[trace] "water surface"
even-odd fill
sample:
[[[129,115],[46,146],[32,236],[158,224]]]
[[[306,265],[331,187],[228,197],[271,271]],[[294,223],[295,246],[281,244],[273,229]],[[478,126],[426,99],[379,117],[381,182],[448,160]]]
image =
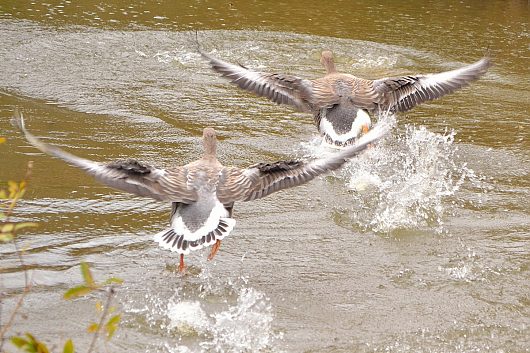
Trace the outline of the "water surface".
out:
[[[28,318],[17,320],[12,332],[30,331],[47,342],[58,344],[71,336],[80,348],[90,340],[82,333],[94,313],[92,299],[65,302],[60,298],[66,289],[80,281],[79,262],[88,261],[99,278],[117,276],[126,280],[117,297],[124,321],[108,351],[155,352],[525,352],[530,344],[529,231],[530,188],[528,30],[529,9],[527,1],[419,1],[378,3],[370,1],[293,2],[135,2],[5,1],[0,7],[0,131],[9,141],[0,147],[0,180],[20,179],[28,160],[35,161],[31,188],[16,213],[16,219],[39,222],[38,230],[20,235],[19,242],[35,285],[23,309]],[[322,49],[334,50],[339,69],[369,78],[454,69],[478,59],[489,49],[496,66],[469,88],[395,117],[396,127],[388,138],[337,173],[251,203],[235,205],[236,227],[213,262],[206,262],[207,250],[188,255],[189,274],[183,277],[175,273],[176,256],[157,248],[150,237],[168,225],[168,205],[110,190],[75,169],[34,150],[8,122],[15,105],[23,109],[30,132],[83,157],[105,162],[129,156],[160,166],[188,163],[201,153],[200,135],[204,126],[215,126],[220,138],[220,161],[241,167],[260,161],[322,156],[325,152],[309,116],[239,91],[213,74],[195,51],[195,29],[204,51],[258,70],[284,72],[311,78],[322,74],[318,56]],[[24,278],[12,244],[0,245],[0,284],[3,294],[2,321],[22,289]],[[75,309],[80,319],[67,323],[63,321]]]

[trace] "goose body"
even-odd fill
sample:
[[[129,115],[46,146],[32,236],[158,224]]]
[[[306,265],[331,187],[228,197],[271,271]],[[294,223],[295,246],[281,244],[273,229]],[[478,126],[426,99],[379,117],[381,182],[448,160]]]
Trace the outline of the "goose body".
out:
[[[232,205],[220,203],[216,193],[216,186],[219,181],[219,175],[223,166],[218,162],[213,165],[199,161],[184,167],[188,170],[187,181],[187,187],[194,189],[196,194],[196,201],[191,203],[173,202],[170,223],[171,227],[155,235],[154,239],[162,248],[183,254],[187,254],[192,250],[197,250],[204,247],[216,244],[229,235],[235,225],[236,221],[232,218]]]
[[[349,74],[337,72],[333,59],[333,54],[329,51],[323,51],[320,60],[326,71],[326,75],[316,79],[305,79],[294,75],[260,72],[249,69],[241,65],[235,65],[207,54],[199,50],[201,54],[209,63],[212,69],[243,89],[265,97],[279,104],[291,105],[300,111],[312,113],[318,131],[323,137],[323,141],[334,146],[342,147],[352,144],[362,133],[371,127],[371,116],[386,112],[404,112],[423,102],[439,98],[455,91],[467,85],[485,73],[491,64],[490,58],[485,57],[474,63],[455,70],[433,74],[390,77],[373,80],[360,78]]]
[[[224,166],[216,159],[216,134],[212,128],[205,128],[203,132],[204,153],[201,158],[189,164],[165,169],[155,167],[130,159],[107,163],[101,163],[78,157],[42,141],[27,130],[21,113],[17,110],[14,116],[14,122],[22,131],[29,142],[43,152],[63,160],[93,176],[96,180],[113,188],[141,196],[149,197],[161,201],[170,202],[172,206],[170,227],[155,235],[154,240],[163,248],[180,254],[179,270],[184,271],[184,255],[203,247],[213,245],[209,258],[213,258],[218,250],[222,240],[230,234],[236,222],[231,216],[235,201],[250,201],[264,197],[274,192],[303,184],[326,172],[338,169],[347,161],[366,149],[368,145],[382,137],[390,128],[385,125],[379,125],[354,144],[327,157],[308,161],[301,160],[254,164],[246,168]]]

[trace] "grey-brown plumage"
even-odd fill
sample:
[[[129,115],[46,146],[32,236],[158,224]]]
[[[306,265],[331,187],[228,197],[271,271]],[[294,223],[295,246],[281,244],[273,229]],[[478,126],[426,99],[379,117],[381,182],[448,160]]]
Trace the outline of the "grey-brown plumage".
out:
[[[490,58],[485,57],[474,63],[455,70],[434,74],[389,77],[375,80],[365,79],[336,71],[332,53],[328,51],[322,52],[321,62],[326,70],[326,76],[315,79],[305,79],[292,75],[253,71],[241,65],[235,65],[209,55],[200,51],[201,55],[208,60],[214,70],[241,88],[267,98],[279,104],[285,104],[293,106],[300,111],[312,113],[319,132],[326,138],[340,145],[359,136],[364,128],[371,124],[368,115],[374,115],[383,112],[401,112],[406,111],[423,102],[439,98],[455,91],[467,85],[485,73],[491,64]]]
[[[209,258],[213,258],[219,247],[221,240],[228,236],[236,223],[231,214],[235,201],[249,201],[264,197],[274,192],[303,184],[326,172],[338,169],[349,159],[355,156],[384,135],[390,129],[385,125],[377,127],[352,146],[324,158],[307,161],[283,161],[272,163],[261,163],[245,168],[223,166],[216,158],[216,134],[212,128],[205,128],[203,132],[204,155],[199,159],[186,165],[163,169],[144,164],[132,159],[108,163],[101,163],[78,157],[43,142],[28,131],[25,127],[22,114],[16,111],[14,117],[15,123],[23,132],[28,141],[43,152],[61,159],[93,176],[99,181],[111,187],[134,194],[172,203],[171,227],[155,235],[155,239],[163,248],[178,252],[181,256],[180,270],[184,268],[183,256],[193,250],[215,244]]]

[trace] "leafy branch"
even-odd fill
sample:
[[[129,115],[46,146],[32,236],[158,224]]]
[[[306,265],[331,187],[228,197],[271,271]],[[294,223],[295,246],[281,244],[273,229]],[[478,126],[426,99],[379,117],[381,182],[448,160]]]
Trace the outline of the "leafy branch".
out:
[[[0,353],[5,342],[5,337],[6,333],[13,323],[21,307],[26,296],[31,289],[31,285],[24,261],[20,250],[16,241],[16,236],[17,232],[25,228],[36,227],[37,223],[27,222],[11,222],[10,218],[18,202],[25,194],[32,170],[33,162],[29,160],[28,164],[26,174],[23,180],[19,182],[12,181],[8,181],[8,185],[7,189],[0,189],[0,201],[2,201],[2,206],[0,209],[0,242],[12,242],[17,256],[24,274],[25,282],[24,289],[18,300],[5,325],[0,328]],[[0,143],[5,142],[5,138],[0,138]],[[1,306],[1,298],[0,299]]]
[[[123,283],[122,279],[111,277],[101,284],[96,283],[91,272],[88,264],[82,261],[81,266],[81,270],[84,281],[84,284],[69,289],[64,295],[64,299],[68,300],[84,296],[94,291],[105,289],[107,292],[107,297],[104,307],[100,302],[96,303],[96,309],[102,312],[99,323],[91,323],[88,328],[88,331],[94,334],[88,352],[91,353],[100,334],[101,330],[105,330],[107,340],[110,340],[113,336],[118,327],[121,317],[120,313],[111,317],[106,321],[107,317],[116,309],[110,305],[115,294],[114,285]]]
[[[111,306],[112,300],[116,294],[115,285],[120,285],[123,281],[117,278],[111,278],[100,284],[96,283],[91,272],[89,265],[83,261],[81,264],[81,272],[84,280],[83,284],[68,289],[63,296],[65,300],[70,300],[85,296],[95,291],[107,291],[107,296],[104,306],[99,302],[96,303],[96,310],[102,311],[100,318],[98,323],[92,323],[87,327],[88,332],[94,334],[89,347],[87,353],[93,352],[101,332],[104,331],[107,340],[111,339],[118,328],[121,318],[121,314],[116,314],[108,318],[117,308]],[[28,353],[49,353],[47,346],[28,332],[23,336],[16,336],[11,338],[11,343],[21,350]],[[63,353],[75,353],[74,344],[70,338],[65,344],[63,349]]]
[[[3,352],[6,334],[11,327],[23,303],[26,296],[31,291],[31,282],[20,250],[16,241],[16,236],[20,230],[38,226],[32,222],[11,222],[10,218],[18,202],[25,194],[32,171],[33,162],[29,161],[25,178],[21,182],[8,181],[6,189],[0,189],[0,243],[12,242],[15,248],[15,252],[18,258],[25,277],[25,284],[24,289],[17,301],[13,310],[4,326],[0,327],[0,353]],[[96,302],[96,309],[102,312],[98,323],[91,323],[88,328],[88,333],[93,333],[93,337],[87,353],[91,353],[94,349],[101,332],[105,331],[106,339],[110,340],[118,328],[121,318],[121,314],[116,314],[108,318],[117,309],[111,306],[112,300],[116,293],[115,286],[121,284],[123,280],[116,278],[110,278],[102,283],[96,282],[87,263],[81,262],[81,271],[84,284],[68,289],[64,295],[64,299],[69,300],[85,296],[95,291],[107,290],[107,296],[104,306],[100,302]],[[49,348],[30,333],[25,333],[24,335],[11,337],[10,341],[14,346],[27,353],[49,353]],[[70,339],[64,344],[63,353],[75,353],[74,342]],[[6,141],[5,137],[0,137],[0,145]],[[0,316],[1,312],[2,297],[0,297]]]

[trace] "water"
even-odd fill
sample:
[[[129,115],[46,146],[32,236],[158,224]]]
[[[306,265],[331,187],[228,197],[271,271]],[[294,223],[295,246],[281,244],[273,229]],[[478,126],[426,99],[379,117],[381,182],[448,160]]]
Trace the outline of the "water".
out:
[[[128,325],[137,325],[147,332],[151,331],[165,338],[159,342],[150,342],[146,351],[190,352],[269,350],[282,335],[273,331],[272,325],[274,314],[269,298],[256,289],[248,286],[248,280],[244,277],[216,279],[210,276],[207,270],[198,275],[199,282],[185,283],[173,289],[173,293],[162,299],[160,293],[148,291],[141,293],[142,298],[130,296],[124,304],[128,314]]]
[[[127,4],[118,1],[77,3],[57,1],[8,1],[0,4],[0,135],[9,138],[0,148],[0,181],[22,178],[27,160],[35,161],[30,189],[17,210],[14,219],[39,222],[39,229],[20,235],[19,243],[35,284],[11,333],[30,331],[46,342],[59,346],[70,336],[82,352],[91,341],[84,329],[94,317],[94,297],[70,302],[60,299],[66,289],[80,282],[79,262],[89,261],[97,278],[119,277],[125,280],[115,299],[124,320],[114,339],[106,344],[109,351],[163,352],[526,352],[530,344],[529,233],[529,162],[528,5],[527,1],[398,2],[382,5],[371,1],[282,3],[191,1]],[[151,236],[167,226],[169,205],[113,191],[63,163],[35,151],[8,122],[15,105],[22,108],[31,132],[76,154],[102,162],[130,156],[160,166],[188,163],[199,155],[201,128],[214,125],[220,136],[219,152],[222,163],[243,166],[262,161],[321,156],[330,152],[322,147],[310,117],[243,92],[217,77],[195,51],[195,29],[203,50],[232,62],[238,62],[258,70],[284,72],[311,78],[322,74],[318,55],[323,48],[334,51],[339,69],[369,78],[453,69],[479,59],[489,46],[495,65],[472,87],[388,119],[396,125],[390,136],[339,171],[301,187],[235,206],[236,227],[212,263],[206,260],[209,248],[187,256],[188,274],[176,274],[177,257],[156,247]],[[0,281],[3,324],[25,282],[13,245],[0,245]]]

